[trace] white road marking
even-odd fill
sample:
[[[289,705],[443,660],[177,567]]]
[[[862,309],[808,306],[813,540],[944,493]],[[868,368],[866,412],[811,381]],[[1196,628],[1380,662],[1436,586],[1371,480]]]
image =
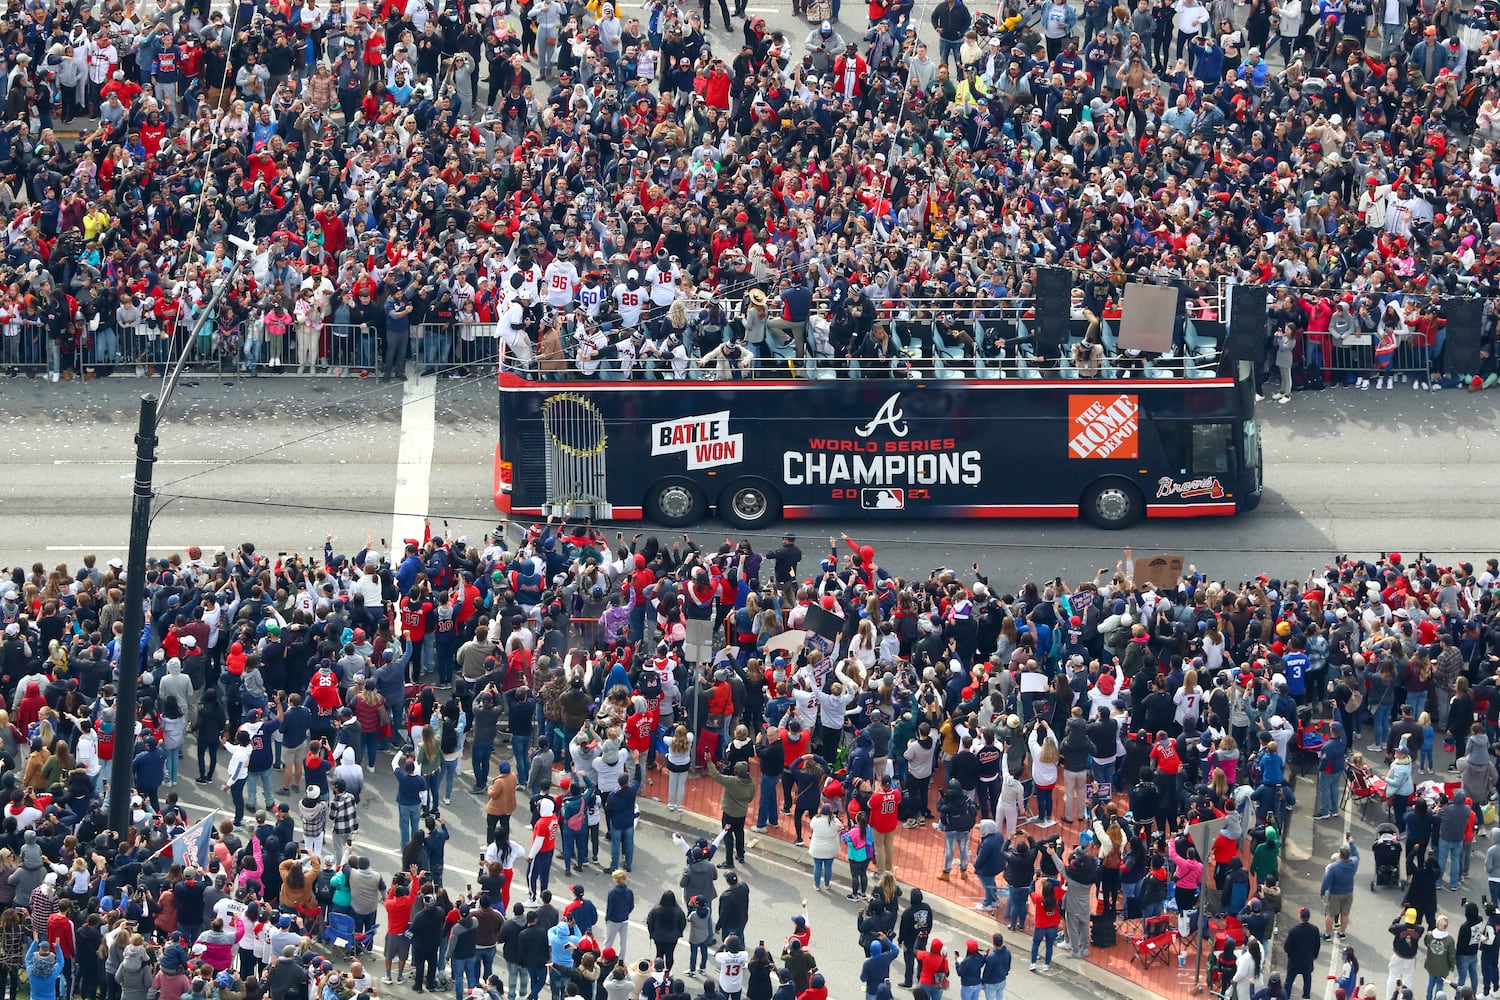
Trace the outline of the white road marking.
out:
[[[393,519],[391,533],[391,548],[398,553],[401,549],[402,539],[423,537],[422,513],[428,509],[430,494],[430,476],[434,442],[435,416],[435,393],[412,374],[403,384],[402,413],[393,507]]]
[[[1341,968],[1343,945],[1339,943],[1341,939],[1336,936],[1330,943],[1329,964],[1324,996],[1325,1000],[1333,1000],[1336,990],[1336,978]],[[1340,810],[1342,814],[1342,831],[1340,846],[1346,842],[1352,828],[1354,799],[1352,795],[1347,795]],[[1289,917],[1289,911],[1283,911],[1283,918]]]
[[[130,466],[135,464],[134,459],[126,460],[82,460],[54,459],[51,463],[55,466]],[[169,460],[158,459],[154,464],[159,465],[202,466],[220,464],[214,460],[195,460],[191,459]]]
[[[52,545],[46,546],[46,551],[69,552],[91,552],[128,551],[128,542],[93,545]],[[221,547],[217,544],[188,543],[184,544],[148,543],[147,549],[158,551],[168,551],[185,550],[197,544],[199,548],[206,552],[216,551]]]

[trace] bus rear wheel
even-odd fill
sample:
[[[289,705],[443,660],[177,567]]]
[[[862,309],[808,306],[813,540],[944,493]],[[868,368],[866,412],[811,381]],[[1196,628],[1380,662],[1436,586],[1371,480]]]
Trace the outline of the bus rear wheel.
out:
[[[1121,529],[1130,526],[1140,519],[1144,506],[1141,494],[1135,485],[1123,479],[1108,478],[1096,482],[1089,487],[1082,500],[1082,512],[1085,518],[1098,527],[1111,530]]]
[[[720,517],[734,526],[746,530],[758,529],[781,517],[782,510],[779,497],[770,485],[760,480],[746,479],[731,484],[720,496],[717,509]]]
[[[700,488],[686,479],[665,479],[653,486],[645,499],[645,513],[650,520],[667,527],[685,527],[699,522],[706,512],[707,502]]]

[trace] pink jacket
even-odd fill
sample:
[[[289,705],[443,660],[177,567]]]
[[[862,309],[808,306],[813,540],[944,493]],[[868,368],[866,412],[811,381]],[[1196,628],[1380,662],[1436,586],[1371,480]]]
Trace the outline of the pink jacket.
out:
[[[1175,867],[1175,879],[1178,889],[1196,890],[1200,887],[1203,873],[1203,864],[1199,861],[1189,859],[1181,856],[1177,851],[1175,845],[1176,837],[1168,839],[1168,854]]]
[[[263,879],[264,865],[262,853],[262,847],[259,839],[252,836],[251,841],[253,856],[253,865],[242,868],[237,877],[235,884],[237,888],[245,885],[248,881],[253,880],[263,885]]]

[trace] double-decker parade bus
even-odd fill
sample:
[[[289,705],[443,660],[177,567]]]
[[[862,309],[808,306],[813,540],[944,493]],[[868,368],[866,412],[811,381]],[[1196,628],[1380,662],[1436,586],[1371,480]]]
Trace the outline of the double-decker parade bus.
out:
[[[1121,528],[1147,518],[1226,516],[1253,509],[1262,497],[1262,466],[1251,365],[1226,359],[1206,378],[871,378],[848,369],[813,378],[781,377],[722,381],[588,380],[567,372],[557,381],[504,364],[499,375],[499,438],[495,459],[494,496],[497,509],[519,517],[556,514],[684,527],[714,515],[741,529],[761,528],[784,518],[1083,518],[1103,528]]]

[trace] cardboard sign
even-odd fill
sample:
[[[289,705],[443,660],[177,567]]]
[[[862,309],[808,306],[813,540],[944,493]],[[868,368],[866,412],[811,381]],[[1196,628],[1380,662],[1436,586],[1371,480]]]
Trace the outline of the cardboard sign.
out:
[[[835,641],[842,635],[844,628],[844,619],[816,604],[808,605],[804,621],[804,628],[813,633]]]
[[[790,657],[795,658],[801,651],[805,643],[807,633],[801,629],[795,629],[777,634],[767,641],[764,651],[767,656],[777,653],[785,653]]]
[[[1163,554],[1135,559],[1133,579],[1136,586],[1140,587],[1149,582],[1153,584],[1159,589],[1174,589],[1179,585],[1186,559],[1181,555]]]

